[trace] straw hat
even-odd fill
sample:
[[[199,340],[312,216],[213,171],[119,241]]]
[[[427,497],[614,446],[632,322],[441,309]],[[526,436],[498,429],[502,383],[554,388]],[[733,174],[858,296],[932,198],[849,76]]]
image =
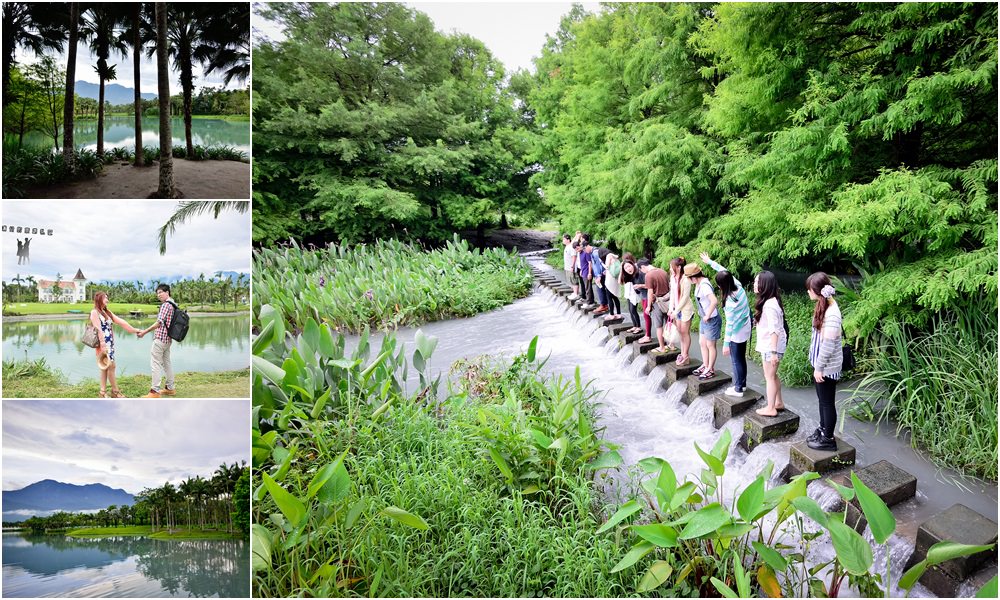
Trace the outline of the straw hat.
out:
[[[684,268],[684,275],[691,277],[702,274],[702,270],[698,263],[693,262],[688,264]]]
[[[97,357],[97,361],[98,367],[102,370],[107,370],[111,366],[112,362],[106,351],[102,351]]]

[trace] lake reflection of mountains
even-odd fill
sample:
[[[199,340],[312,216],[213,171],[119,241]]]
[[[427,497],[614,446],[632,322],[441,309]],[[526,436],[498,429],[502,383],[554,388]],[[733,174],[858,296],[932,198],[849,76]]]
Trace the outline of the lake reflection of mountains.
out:
[[[80,539],[59,535],[31,535],[16,533],[3,533],[4,596],[28,597],[43,594],[44,590],[32,587],[32,581],[50,582],[63,578],[66,582],[57,595],[75,595],[73,586],[86,585],[90,591],[114,587],[114,581],[101,582],[102,572],[115,563],[134,562],[135,572],[149,583],[135,590],[140,596],[249,597],[249,557],[246,543],[239,540],[196,540],[170,541],[139,537],[122,536],[94,539]],[[8,580],[17,580],[17,584],[8,586]]]

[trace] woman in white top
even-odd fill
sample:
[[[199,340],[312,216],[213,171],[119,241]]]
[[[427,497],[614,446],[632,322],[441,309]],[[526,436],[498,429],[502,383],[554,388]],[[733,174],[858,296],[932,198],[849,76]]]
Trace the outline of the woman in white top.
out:
[[[784,410],[781,392],[781,383],[777,373],[780,361],[786,349],[788,336],[788,329],[780,296],[780,291],[774,274],[769,271],[762,271],[754,280],[754,290],[756,297],[754,309],[754,318],[757,324],[757,351],[761,352],[766,383],[767,406],[756,411],[759,415],[774,417],[779,410]]]

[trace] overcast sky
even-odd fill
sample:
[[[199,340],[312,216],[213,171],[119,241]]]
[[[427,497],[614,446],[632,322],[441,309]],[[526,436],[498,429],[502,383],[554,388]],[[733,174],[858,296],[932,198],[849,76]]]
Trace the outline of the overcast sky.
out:
[[[9,229],[13,226],[45,227],[53,229],[53,236],[31,235],[29,265],[17,265],[17,240],[26,238],[24,234],[1,232],[3,248],[3,280],[9,283],[12,277],[32,275],[37,279],[54,279],[58,272],[68,282],[80,268],[89,281],[138,280],[144,281],[176,276],[197,276],[203,272],[208,278],[217,271],[251,272],[251,214],[224,210],[216,220],[209,214],[196,216],[178,227],[176,233],[167,239],[167,254],[160,256],[157,245],[157,233],[179,204],[172,200],[71,200],[67,201],[47,200],[10,201],[4,200],[2,222]]]
[[[78,485],[99,483],[135,494],[148,487],[158,487],[169,481],[175,484],[188,477],[199,476],[210,478],[220,464],[249,461],[250,403],[246,400],[197,400],[143,401],[131,399],[122,401],[46,400],[3,400],[3,448],[2,452],[3,490],[19,489],[45,478]]]
[[[95,70],[97,59],[86,42],[82,41],[78,44],[75,80],[99,84],[99,79]],[[193,69],[195,90],[205,86],[228,89],[244,89],[249,82],[241,84],[234,78],[227,87],[223,84],[224,72],[216,71],[205,77],[203,67],[196,62]],[[134,88],[132,64],[133,57],[130,48],[124,57],[114,51],[108,59],[109,65],[116,65],[117,79],[109,83],[116,83],[128,88]],[[141,93],[157,93],[156,57],[147,58],[145,52],[141,55],[140,73]],[[15,53],[15,61],[19,64],[32,64],[38,60],[34,53],[18,47]],[[170,63],[171,76],[170,89],[171,95],[181,94],[179,71],[174,69],[172,59]],[[65,51],[54,55],[61,70],[66,70],[67,58]]]
[[[554,35],[558,29],[560,20],[571,8],[572,2],[417,2],[405,3],[427,14],[434,23],[437,30],[448,33],[455,31],[471,35],[483,42],[506,67],[509,75],[518,69],[535,70],[531,59],[540,55],[547,34]],[[280,27],[263,19],[255,13],[252,18],[255,41],[259,32],[273,40],[282,39]],[[583,2],[584,9],[595,13],[599,8],[599,4]]]

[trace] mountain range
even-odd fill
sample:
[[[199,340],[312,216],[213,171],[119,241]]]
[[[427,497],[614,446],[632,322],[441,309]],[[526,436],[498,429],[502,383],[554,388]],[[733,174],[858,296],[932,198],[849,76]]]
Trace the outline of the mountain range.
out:
[[[114,83],[105,83],[105,101],[114,105],[130,103],[134,102],[134,88],[127,87]],[[99,100],[99,85],[79,80],[75,82],[75,94],[81,97],[85,97]],[[156,93],[145,92],[140,94],[143,99],[153,99],[157,97]]]
[[[112,505],[132,505],[135,501],[134,496],[121,489],[114,489],[102,484],[75,485],[47,479],[29,485],[21,489],[2,492],[4,520],[11,520],[10,515],[16,511],[26,514],[31,512],[38,513],[61,510],[69,512],[99,510]]]

